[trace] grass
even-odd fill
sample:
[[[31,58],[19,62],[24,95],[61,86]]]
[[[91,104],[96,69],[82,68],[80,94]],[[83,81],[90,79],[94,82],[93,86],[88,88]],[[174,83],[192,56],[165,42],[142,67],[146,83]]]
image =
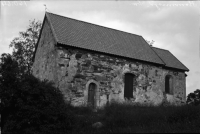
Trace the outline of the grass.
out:
[[[75,118],[73,126],[71,133],[136,133],[155,133],[159,132],[168,133],[175,133],[177,132],[182,133],[187,132],[200,133],[200,126],[199,128],[200,121],[200,106],[182,105],[184,106],[156,106],[158,107],[150,106],[146,106],[126,104],[120,104],[114,103],[108,106],[103,109],[98,110],[97,112],[92,112],[91,108],[83,107],[71,107],[70,110],[75,114]],[[92,128],[92,124],[97,122],[102,122],[104,126],[99,129]]]

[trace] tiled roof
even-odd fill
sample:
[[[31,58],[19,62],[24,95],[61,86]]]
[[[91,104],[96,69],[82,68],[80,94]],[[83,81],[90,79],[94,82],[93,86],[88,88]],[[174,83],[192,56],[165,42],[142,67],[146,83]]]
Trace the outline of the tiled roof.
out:
[[[150,47],[148,43],[144,39],[142,36],[137,35],[117,30],[97,25],[82,21],[50,13],[46,12],[47,19],[50,23],[53,33],[57,42],[61,44],[80,48],[111,54],[139,60],[164,65],[166,64],[166,66],[183,70],[188,71],[187,67],[186,67],[175,57],[168,51],[156,48]]]
[[[155,53],[150,47],[146,41],[144,40],[142,36],[137,35],[128,33],[113,29],[85,22],[69,18],[57,15],[50,13],[46,13],[48,20],[49,20],[54,32],[55,37],[58,43],[81,48],[97,51],[116,55],[131,58],[154,63],[160,64],[164,65],[162,61]]]
[[[166,65],[164,66],[178,69],[186,70],[184,71],[189,71],[189,69],[178,60],[170,51],[154,47],[151,48],[158,54],[158,55]]]

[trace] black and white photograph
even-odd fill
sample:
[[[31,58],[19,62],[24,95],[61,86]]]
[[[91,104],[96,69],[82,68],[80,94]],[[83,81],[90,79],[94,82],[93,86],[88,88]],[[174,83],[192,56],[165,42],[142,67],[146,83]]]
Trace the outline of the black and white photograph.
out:
[[[0,119],[1,129],[0,133],[11,134],[29,134],[47,133],[51,134],[94,133],[200,133],[200,15],[200,1],[174,1],[104,0],[59,0],[61,1],[52,0],[8,1],[1,1],[0,12],[0,90],[1,114]]]

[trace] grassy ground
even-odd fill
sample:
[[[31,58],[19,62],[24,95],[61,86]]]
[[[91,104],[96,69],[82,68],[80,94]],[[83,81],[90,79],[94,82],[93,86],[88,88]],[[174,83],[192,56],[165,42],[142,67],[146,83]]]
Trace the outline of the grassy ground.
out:
[[[107,106],[103,109],[101,109],[96,112],[92,112],[92,110],[88,108],[84,107],[71,107],[70,109],[75,115],[75,119],[73,122],[73,128],[71,133],[136,133],[134,132],[141,133],[148,133],[165,132],[163,133],[187,132],[200,133],[200,106],[192,106],[188,105],[180,106],[161,106],[157,107],[149,106],[143,106],[126,104],[112,104],[109,106]],[[103,122],[103,127],[98,129],[92,128],[92,124],[97,122]]]

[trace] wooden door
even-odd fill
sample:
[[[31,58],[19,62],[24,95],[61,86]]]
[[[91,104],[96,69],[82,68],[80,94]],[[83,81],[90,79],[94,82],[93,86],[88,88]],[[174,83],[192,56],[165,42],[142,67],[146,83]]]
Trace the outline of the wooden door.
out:
[[[95,91],[96,85],[94,83],[90,83],[88,93],[88,106],[95,107]]]

